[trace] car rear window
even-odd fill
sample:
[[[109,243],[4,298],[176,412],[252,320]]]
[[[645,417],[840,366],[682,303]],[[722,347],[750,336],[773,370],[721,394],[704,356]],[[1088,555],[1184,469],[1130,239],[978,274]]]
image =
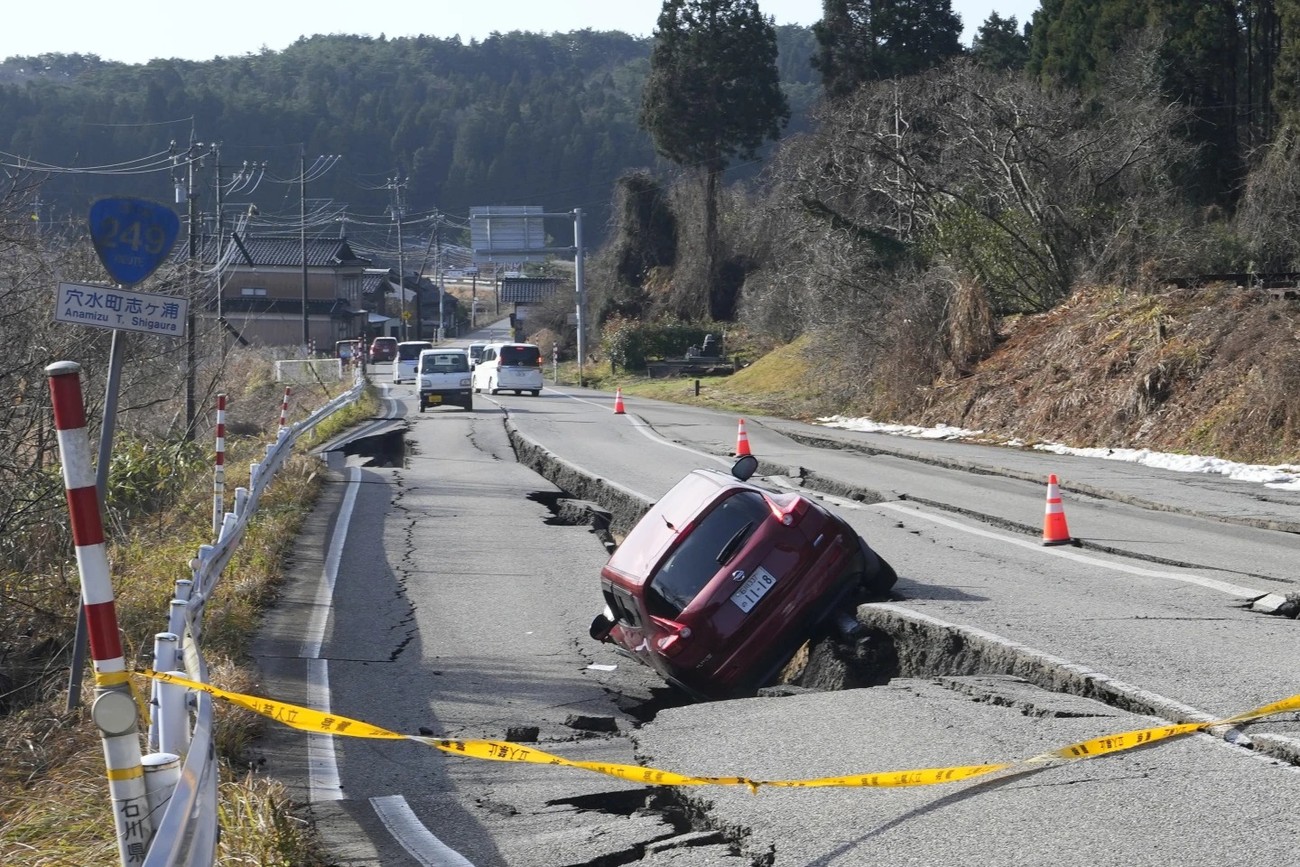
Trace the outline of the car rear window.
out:
[[[444,354],[427,355],[423,357],[422,373],[445,373],[468,372],[468,359],[464,353],[448,353]]]
[[[499,364],[505,366],[540,366],[540,352],[538,347],[530,345],[505,345],[500,348],[499,359]]]
[[[771,513],[764,498],[756,492],[741,490],[723,500],[703,517],[698,524],[671,552],[660,565],[646,586],[645,599],[648,611],[657,616],[671,618],[676,617],[730,559],[743,542]]]
[[[432,349],[432,345],[426,342],[412,343],[404,343],[398,343],[398,356],[400,360],[409,361],[416,360],[422,350]]]

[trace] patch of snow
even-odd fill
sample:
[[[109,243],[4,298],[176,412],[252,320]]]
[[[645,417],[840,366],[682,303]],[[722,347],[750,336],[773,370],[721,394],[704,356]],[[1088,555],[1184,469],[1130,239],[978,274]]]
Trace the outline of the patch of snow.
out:
[[[1222,475],[1235,480],[1262,484],[1267,487],[1280,490],[1300,490],[1300,466],[1288,464],[1278,465],[1248,465],[1214,457],[1155,452],[1147,449],[1107,448],[1075,448],[1053,443],[1034,444],[1033,449],[1060,454],[1123,461],[1172,471]],[[929,428],[907,425],[881,423],[862,418],[851,418],[838,415],[816,419],[819,425],[849,430],[911,437],[921,439],[960,440],[979,437],[982,444],[990,444],[983,431],[971,430],[944,425]],[[1024,441],[1013,439],[1001,443],[1006,446],[1023,447]]]

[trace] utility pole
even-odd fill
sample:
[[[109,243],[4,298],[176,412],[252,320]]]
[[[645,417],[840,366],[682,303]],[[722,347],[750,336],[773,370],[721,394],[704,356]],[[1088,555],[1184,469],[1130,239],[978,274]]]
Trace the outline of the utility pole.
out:
[[[435,266],[439,296],[439,325],[438,340],[444,339],[446,330],[444,308],[445,288],[443,274],[444,270],[442,258],[443,252],[441,247],[440,230],[441,217],[439,213],[435,212],[434,218]]]
[[[301,282],[302,322],[302,333],[303,351],[305,356],[310,354],[310,333],[308,307],[308,268],[306,252],[306,186],[305,143],[300,145],[300,246],[302,262]]]
[[[198,195],[195,188],[195,169],[202,166],[202,142],[192,142],[185,157],[187,170],[185,192],[187,207],[187,231],[189,280],[189,301],[186,326],[186,371],[185,402],[186,416],[185,439],[192,442],[195,438],[196,404],[196,370],[197,364],[196,339],[196,295],[198,247]]]
[[[577,340],[579,386],[585,386],[584,369],[586,357],[586,342],[585,337],[586,323],[585,272],[585,250],[583,236],[582,208],[573,210],[575,239],[574,248]]]
[[[226,352],[225,324],[223,314],[222,283],[224,238],[223,190],[220,157],[220,143],[215,143],[213,147],[215,179],[215,192],[216,238],[214,258],[215,273],[214,278],[216,290],[216,319],[220,350],[219,356],[224,367]]]
[[[406,182],[400,180],[400,176],[396,174],[389,181],[387,186],[393,195],[392,214],[396,222],[398,251],[398,286],[401,315],[401,341],[408,341],[408,318],[409,314],[406,306],[404,264],[404,245],[402,227],[403,212],[402,191],[406,187]]]

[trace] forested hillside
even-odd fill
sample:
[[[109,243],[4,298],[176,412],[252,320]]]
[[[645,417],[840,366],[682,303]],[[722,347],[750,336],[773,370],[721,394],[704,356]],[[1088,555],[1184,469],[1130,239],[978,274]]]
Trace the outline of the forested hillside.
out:
[[[329,199],[355,216],[386,215],[393,202],[385,183],[400,176],[405,183],[404,210],[465,216],[472,205],[535,204],[553,211],[586,208],[592,242],[602,237],[614,180],[627,169],[655,166],[655,152],[637,120],[650,43],[618,32],[583,31],[564,34],[506,33],[466,45],[454,38],[375,38],[341,35],[307,37],[284,50],[208,61],[158,60],[142,65],[110,63],[93,56],[64,55],[8,59],[0,64],[0,148],[9,163],[28,160],[34,168],[58,167],[41,191],[42,220],[83,219],[86,202],[102,195],[133,195],[167,201],[173,196],[168,149],[183,153],[195,142],[218,146],[225,181],[252,164],[262,182],[243,184],[229,200],[257,203],[264,213],[297,214],[301,157],[309,167],[319,155],[342,155],[335,168],[309,183],[308,198]],[[795,130],[817,90],[809,60],[813,42],[808,28],[780,27],[781,72],[796,111]],[[209,162],[200,183],[214,185],[216,167]],[[70,174],[65,170],[109,167],[92,174]],[[147,168],[129,162],[154,154]]]

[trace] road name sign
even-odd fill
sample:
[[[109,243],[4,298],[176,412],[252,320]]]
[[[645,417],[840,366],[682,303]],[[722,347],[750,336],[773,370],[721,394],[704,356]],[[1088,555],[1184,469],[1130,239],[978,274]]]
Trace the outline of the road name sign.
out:
[[[59,283],[55,314],[56,321],[106,329],[126,330],[164,336],[179,337],[185,334],[189,303],[187,299],[166,295],[152,294],[112,287],[74,283]]]
[[[93,243],[101,262],[114,280],[128,286],[141,282],[153,272],[169,254],[179,233],[179,219],[175,212],[166,206],[147,200],[131,198],[105,198],[92,203],[89,220]]]

